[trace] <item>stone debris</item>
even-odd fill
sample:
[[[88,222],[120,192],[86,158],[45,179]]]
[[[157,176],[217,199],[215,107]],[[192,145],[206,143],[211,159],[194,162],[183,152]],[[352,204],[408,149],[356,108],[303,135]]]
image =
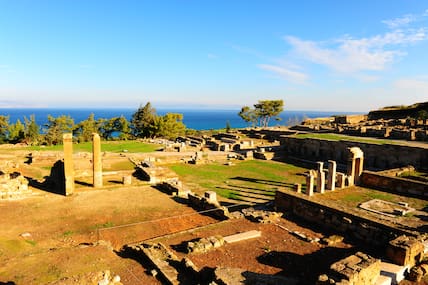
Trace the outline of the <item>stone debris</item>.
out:
[[[264,224],[269,223],[275,223],[279,222],[280,218],[282,217],[283,213],[270,211],[262,210],[256,210],[252,207],[249,208],[241,210],[245,217],[251,221],[255,222],[264,223]]]
[[[28,184],[29,184],[28,180],[24,177],[18,172],[10,172],[12,173],[0,171],[0,199],[14,199],[23,197],[32,193],[31,189],[29,189]]]
[[[213,236],[206,238],[202,238],[198,240],[189,242],[187,244],[187,249],[188,253],[204,253],[212,249],[218,248],[222,246],[225,242],[225,241],[222,236],[216,235],[218,236]]]
[[[289,277],[279,276],[250,272],[246,270],[238,268],[217,267],[214,272],[214,280],[208,284],[213,285],[236,285],[240,284],[257,285],[281,285],[285,284],[290,285],[294,285],[299,284],[298,280]]]
[[[49,285],[72,285],[76,284],[97,285],[122,285],[120,276],[112,274],[110,270],[106,270],[98,272],[91,272],[84,275],[80,275],[76,276],[62,278],[59,280],[49,283]]]
[[[333,246],[343,241],[344,239],[344,237],[339,235],[332,235],[330,236],[322,239],[322,241],[323,243],[329,246]]]
[[[424,277],[428,276],[428,264],[424,263],[419,265],[418,265],[411,268],[408,277],[408,279],[415,282],[421,282],[421,281]]]

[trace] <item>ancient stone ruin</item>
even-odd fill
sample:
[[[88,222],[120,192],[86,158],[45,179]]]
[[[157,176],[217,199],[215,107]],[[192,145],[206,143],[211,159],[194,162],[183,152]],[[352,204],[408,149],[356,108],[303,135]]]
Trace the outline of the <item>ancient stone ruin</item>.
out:
[[[11,173],[0,171],[0,199],[12,199],[21,198],[26,196],[32,193],[32,192],[28,187],[29,182],[26,178],[22,176],[19,172],[13,172]]]

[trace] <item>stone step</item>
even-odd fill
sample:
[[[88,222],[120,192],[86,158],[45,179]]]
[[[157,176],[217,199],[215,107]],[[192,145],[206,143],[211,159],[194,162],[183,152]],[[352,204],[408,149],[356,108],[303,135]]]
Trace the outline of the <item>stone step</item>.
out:
[[[380,275],[376,280],[376,281],[375,285],[391,285],[392,283],[392,278],[388,276]]]
[[[391,277],[392,281],[390,283],[394,285],[405,279],[405,275],[409,268],[406,266],[401,266],[383,261],[381,263],[381,275],[384,276]]]
[[[224,237],[224,241],[227,243],[233,243],[249,239],[261,237],[261,231],[254,230],[250,230],[252,231],[249,231],[241,233],[228,236]]]

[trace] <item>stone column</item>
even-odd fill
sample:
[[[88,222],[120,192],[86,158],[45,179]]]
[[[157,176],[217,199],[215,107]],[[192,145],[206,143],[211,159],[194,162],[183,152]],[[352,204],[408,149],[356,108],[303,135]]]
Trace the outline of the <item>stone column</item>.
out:
[[[348,157],[347,174],[350,178],[349,179],[349,186],[354,186],[352,185],[358,184],[360,177],[363,171],[364,155],[361,149],[357,147],[350,147],[352,148],[348,148]]]
[[[345,174],[343,173],[337,173],[337,187],[341,189],[344,188],[345,188]]]
[[[101,149],[100,137],[97,133],[93,133],[93,158],[92,156],[93,164],[93,187],[98,188],[103,186],[102,171]]]
[[[325,187],[325,173],[323,170],[323,162],[317,162],[317,178],[316,187],[316,191],[320,193],[324,193]]]
[[[308,196],[312,196],[314,192],[314,176],[311,170],[308,175],[307,173],[306,180],[306,193]]]
[[[321,170],[322,171],[318,171],[317,176],[316,191],[320,193],[324,193],[325,191],[325,172]]]
[[[75,186],[74,183],[74,170],[73,155],[72,134],[70,133],[65,133],[67,134],[63,134],[63,138],[64,160],[64,165],[65,187],[65,195],[67,196],[73,194]]]
[[[328,174],[327,185],[327,189],[334,191],[335,190],[336,176],[336,162],[332,160],[329,160],[328,163]]]
[[[301,193],[302,189],[300,188],[302,188],[300,183],[294,183],[294,189],[297,193]]]

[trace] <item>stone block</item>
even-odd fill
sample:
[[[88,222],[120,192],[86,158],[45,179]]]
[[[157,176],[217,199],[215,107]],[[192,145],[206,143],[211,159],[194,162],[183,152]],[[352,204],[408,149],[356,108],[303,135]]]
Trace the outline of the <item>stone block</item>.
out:
[[[294,189],[297,193],[301,193],[302,189],[301,185],[302,186],[300,183],[295,183],[294,185]]]
[[[358,285],[375,284],[376,280],[380,275],[380,260],[374,258],[368,255],[358,251],[355,255],[351,255],[335,263],[330,266],[331,276],[336,280],[342,280],[351,284]]]
[[[232,235],[224,237],[224,241],[227,243],[233,243],[237,242],[254,238],[257,238],[261,236],[261,231],[254,230],[250,230],[252,231],[249,231]]]
[[[131,175],[127,175],[122,177],[122,181],[123,185],[131,185],[132,183],[132,177]]]
[[[396,284],[405,279],[405,275],[410,267],[402,266],[386,262],[381,262],[381,274],[382,276],[386,276],[391,278],[391,284],[395,285]]]
[[[392,278],[387,276],[381,275],[376,279],[376,280],[374,284],[377,285],[389,285],[393,284],[390,282],[392,282]]]
[[[386,257],[394,263],[398,265],[407,266],[411,267],[419,263],[423,259],[424,253],[425,248],[423,243],[419,240],[414,237],[410,237],[403,235],[389,242],[386,251]]]

